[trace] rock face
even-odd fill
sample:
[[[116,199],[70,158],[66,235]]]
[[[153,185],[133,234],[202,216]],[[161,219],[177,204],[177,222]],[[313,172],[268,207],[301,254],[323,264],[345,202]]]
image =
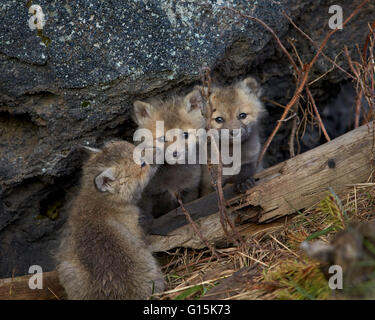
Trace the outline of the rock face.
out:
[[[114,136],[130,140],[135,127],[129,116],[133,100],[153,96],[185,91],[199,80],[199,73],[202,67],[209,65],[217,82],[228,83],[238,77],[253,74],[263,83],[266,97],[284,104],[292,94],[294,87],[291,67],[272,39],[270,33],[257,24],[226,11],[225,6],[232,7],[260,18],[272,27],[286,44],[289,37],[294,37],[301,57],[306,63],[316,49],[292,28],[282,14],[284,9],[303,30],[319,43],[328,30],[328,7],[338,1],[281,0],[277,1],[226,1],[220,0],[198,1],[144,0],[104,2],[99,0],[58,1],[50,0],[30,1],[2,0],[0,6],[0,255],[0,277],[27,273],[30,265],[38,264],[46,271],[54,267],[52,256],[58,242],[58,233],[68,214],[61,207],[76,189],[81,160],[76,146],[83,145],[97,146]],[[335,35],[327,47],[326,54],[333,58],[340,52],[345,44],[353,49],[355,43],[363,44],[367,31],[367,22],[374,20],[374,3],[367,5],[349,25]],[[312,89],[322,103],[338,90],[340,82],[345,79],[345,74],[333,70]],[[287,157],[288,125],[284,125],[268,155],[268,163],[273,164]],[[28,7],[32,4],[39,4],[47,18],[42,32],[30,31]],[[270,115],[265,121],[265,135],[271,131],[281,109],[267,105]],[[314,70],[317,76],[331,69],[329,63],[320,58]],[[341,0],[345,18],[359,1]]]

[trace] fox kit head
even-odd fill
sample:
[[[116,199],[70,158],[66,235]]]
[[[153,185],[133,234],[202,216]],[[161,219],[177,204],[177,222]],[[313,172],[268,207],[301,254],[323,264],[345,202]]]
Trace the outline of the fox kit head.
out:
[[[89,192],[97,192],[101,194],[110,196],[114,200],[122,202],[135,202],[149,180],[156,170],[156,166],[151,166],[145,162],[142,158],[138,159],[133,159],[133,154],[135,146],[128,142],[124,141],[115,141],[106,143],[102,149],[89,148],[84,147],[85,151],[91,155],[83,167],[83,186],[88,188]]]
[[[228,129],[230,134],[234,139],[240,136],[243,138],[247,136],[251,133],[252,127],[256,123],[264,109],[260,100],[261,90],[256,80],[251,77],[249,77],[231,86],[224,88],[213,88],[210,97],[210,102],[212,107],[211,128],[220,130],[223,129]],[[238,133],[234,132],[233,129],[239,129]],[[209,110],[206,110],[208,118],[209,116]]]
[[[181,160],[189,154],[193,149],[194,144],[197,140],[196,131],[198,129],[204,128],[205,123],[202,114],[201,109],[203,105],[203,99],[199,90],[196,89],[184,97],[174,97],[164,102],[159,100],[149,100],[148,102],[134,101],[134,119],[140,129],[148,129],[152,134],[153,143],[152,147],[162,146],[163,144],[167,160],[169,155],[169,157]]]

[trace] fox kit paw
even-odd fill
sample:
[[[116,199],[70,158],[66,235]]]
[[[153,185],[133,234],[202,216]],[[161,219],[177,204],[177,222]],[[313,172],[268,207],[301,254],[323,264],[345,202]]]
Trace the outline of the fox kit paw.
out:
[[[253,178],[249,178],[242,182],[240,182],[235,184],[235,189],[240,193],[244,193],[249,189],[255,186],[255,179]]]

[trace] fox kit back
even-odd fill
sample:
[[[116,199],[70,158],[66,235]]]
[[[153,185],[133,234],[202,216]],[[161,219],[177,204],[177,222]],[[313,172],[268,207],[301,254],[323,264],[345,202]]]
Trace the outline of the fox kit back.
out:
[[[199,194],[199,185],[201,174],[201,167],[196,161],[195,164],[187,164],[187,158],[191,151],[189,143],[196,141],[196,134],[189,129],[204,129],[204,119],[201,112],[202,98],[198,90],[194,90],[185,97],[173,97],[166,101],[162,101],[154,99],[147,102],[134,101],[134,118],[139,128],[151,130],[153,137],[152,146],[148,147],[154,147],[161,143],[164,147],[166,160],[175,158],[181,160],[186,164],[171,164],[165,163],[161,165],[158,171],[152,179],[144,191],[140,205],[146,215],[149,216],[157,217],[177,207],[176,193],[180,193],[184,203],[196,199]],[[173,129],[177,129],[181,130],[180,134],[174,141],[166,136],[168,131]],[[157,130],[157,121],[162,122],[164,127],[164,133]],[[188,151],[183,154],[180,153],[181,148],[173,149],[176,144]]]
[[[56,257],[58,262],[57,269],[60,281],[67,293],[69,299],[147,299],[152,293],[153,287],[156,292],[164,290],[163,276],[156,261],[145,243],[143,232],[138,223],[140,212],[136,205],[142,191],[156,170],[141,159],[133,159],[134,146],[127,142],[118,142],[107,143],[102,150],[90,149],[92,155],[84,166],[81,182],[81,189],[76,198],[71,205],[71,210],[59,251]]]

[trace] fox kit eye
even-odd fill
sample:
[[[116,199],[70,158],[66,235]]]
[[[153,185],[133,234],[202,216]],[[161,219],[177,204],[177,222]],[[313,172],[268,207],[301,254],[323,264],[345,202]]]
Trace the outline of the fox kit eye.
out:
[[[146,164],[145,160],[141,158],[140,160],[140,164],[141,168],[145,167],[146,165]]]
[[[165,142],[166,141],[165,136],[162,136],[158,138],[158,141],[163,142]]]
[[[215,118],[215,121],[218,123],[223,123],[225,121],[224,118],[220,117],[216,117],[218,118]]]
[[[240,119],[245,119],[247,116],[247,114],[245,113],[240,113],[238,117]]]
[[[183,132],[183,135],[185,139],[188,139],[189,135],[189,133],[187,132]]]

